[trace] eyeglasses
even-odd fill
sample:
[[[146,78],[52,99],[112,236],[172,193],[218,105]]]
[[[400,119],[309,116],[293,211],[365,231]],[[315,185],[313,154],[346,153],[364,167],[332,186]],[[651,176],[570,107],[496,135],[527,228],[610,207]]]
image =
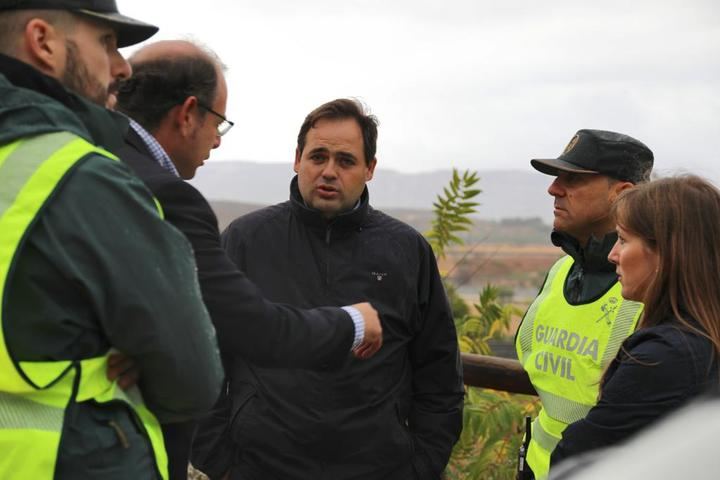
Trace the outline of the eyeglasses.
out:
[[[215,111],[206,105],[198,102],[198,105],[205,110],[221,119],[222,121],[217,127],[217,132],[218,136],[222,137],[234,126],[234,122],[230,121],[223,115]]]

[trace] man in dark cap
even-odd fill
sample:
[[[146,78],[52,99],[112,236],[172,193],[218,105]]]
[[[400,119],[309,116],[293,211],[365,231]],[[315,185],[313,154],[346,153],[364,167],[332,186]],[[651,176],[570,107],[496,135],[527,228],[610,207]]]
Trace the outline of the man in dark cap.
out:
[[[642,309],[642,304],[622,299],[614,265],[606,259],[617,238],[611,206],[621,192],[649,179],[653,163],[653,154],[644,144],[629,136],[613,132],[597,130],[579,130],[557,159],[535,159],[530,162],[536,170],[556,177],[547,190],[554,198],[554,220],[551,241],[567,254],[558,260],[550,270],[539,295],[526,312],[516,337],[516,346],[518,357],[542,401],[543,408],[533,423],[531,440],[526,459],[536,478],[545,478],[548,472],[550,456],[567,425],[582,418],[596,402],[600,377],[607,364],[616,354],[622,342],[634,329]]]
[[[0,478],[43,479],[167,479],[167,458],[159,423],[185,421],[209,410],[219,393],[223,375],[214,330],[201,299],[192,251],[184,236],[166,223],[146,187],[106,150],[121,146],[128,121],[102,107],[112,101],[115,82],[130,75],[131,69],[116,48],[139,42],[153,35],[158,28],[120,15],[113,0],[0,1],[0,249]],[[139,384],[124,391],[106,377],[111,349],[119,350],[132,359],[141,372]]]

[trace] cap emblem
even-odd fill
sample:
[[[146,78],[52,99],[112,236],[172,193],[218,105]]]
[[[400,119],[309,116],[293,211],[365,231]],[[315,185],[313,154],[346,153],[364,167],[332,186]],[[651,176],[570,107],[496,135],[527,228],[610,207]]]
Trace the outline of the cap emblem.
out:
[[[564,155],[568,153],[575,147],[579,140],[579,135],[576,134],[570,141],[563,151],[562,155]]]

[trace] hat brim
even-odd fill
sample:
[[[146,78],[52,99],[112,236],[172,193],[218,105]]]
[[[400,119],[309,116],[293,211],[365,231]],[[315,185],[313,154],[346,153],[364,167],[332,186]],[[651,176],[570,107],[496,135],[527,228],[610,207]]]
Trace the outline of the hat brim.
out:
[[[114,12],[98,12],[81,9],[76,12],[109,24],[115,28],[117,33],[117,46],[120,48],[130,46],[139,43],[152,37],[159,29],[158,27]]]
[[[590,174],[598,174],[601,172],[581,168],[571,163],[558,159],[532,159],[531,162],[532,167],[542,173],[549,175],[556,176],[561,172],[566,172]]]

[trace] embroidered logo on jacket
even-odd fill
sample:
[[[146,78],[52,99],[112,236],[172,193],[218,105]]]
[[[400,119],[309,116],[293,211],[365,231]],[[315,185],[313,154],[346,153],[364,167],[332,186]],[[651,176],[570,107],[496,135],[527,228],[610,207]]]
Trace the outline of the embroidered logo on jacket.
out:
[[[371,275],[375,277],[378,282],[382,281],[387,275],[387,273],[385,272],[377,272],[373,271],[372,273],[371,271]]]

